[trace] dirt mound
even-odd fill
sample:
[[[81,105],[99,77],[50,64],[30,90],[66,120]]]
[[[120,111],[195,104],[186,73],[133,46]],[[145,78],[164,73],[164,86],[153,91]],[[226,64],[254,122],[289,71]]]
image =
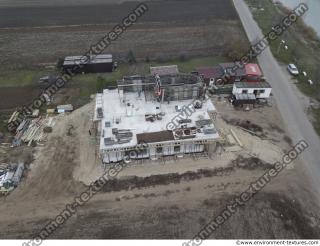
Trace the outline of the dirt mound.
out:
[[[223,117],[223,120],[227,122],[229,124],[236,126],[238,126],[245,129],[255,133],[258,134],[263,134],[263,128],[257,124],[250,122],[252,121],[247,120],[233,119],[229,119],[225,117]]]
[[[235,160],[232,161],[232,166],[244,169],[251,170],[259,168],[259,169],[263,169],[263,170],[271,168],[274,165],[269,163],[268,163],[256,157],[252,157],[246,158],[242,156],[238,156]]]
[[[121,179],[116,179],[110,180],[104,185],[103,190],[105,192],[118,191],[123,190],[140,189],[146,187],[151,187],[159,185],[167,185],[173,183],[179,183],[182,181],[190,181],[200,179],[204,177],[223,176],[229,175],[233,171],[233,167],[226,167],[228,168],[206,169],[200,169],[196,172],[189,171],[182,174],[177,173],[173,173],[160,175],[154,175],[147,177],[140,177],[134,176]]]

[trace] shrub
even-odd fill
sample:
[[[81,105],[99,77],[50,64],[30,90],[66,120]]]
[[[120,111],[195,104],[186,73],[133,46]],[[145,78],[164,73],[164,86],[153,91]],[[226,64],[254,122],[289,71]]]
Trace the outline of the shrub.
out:
[[[131,49],[128,53],[127,58],[128,63],[132,64],[137,62],[136,61],[136,60],[132,50]]]

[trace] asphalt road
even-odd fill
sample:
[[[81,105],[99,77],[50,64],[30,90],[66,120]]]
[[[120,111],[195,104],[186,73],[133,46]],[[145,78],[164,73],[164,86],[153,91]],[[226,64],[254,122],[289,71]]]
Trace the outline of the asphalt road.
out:
[[[299,100],[300,100],[294,91],[293,85],[285,71],[280,66],[272,54],[269,48],[268,48],[258,56],[258,60],[265,76],[267,80],[273,87],[273,94],[286,126],[292,140],[296,143],[301,140],[305,140],[309,145],[309,147],[301,156],[302,161],[306,164],[305,167],[310,174],[317,188],[320,183],[320,140],[306,114],[302,104]],[[253,43],[259,39],[264,38],[261,30],[253,18],[249,9],[244,0],[234,0],[234,4],[239,15],[250,42]]]

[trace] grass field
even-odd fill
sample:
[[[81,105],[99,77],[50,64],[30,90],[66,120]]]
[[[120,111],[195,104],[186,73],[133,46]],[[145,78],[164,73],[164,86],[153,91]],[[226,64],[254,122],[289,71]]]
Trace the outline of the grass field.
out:
[[[172,65],[173,64],[178,65],[180,72],[185,73],[189,73],[195,70],[195,68],[202,66],[211,66],[220,63],[229,61],[227,58],[222,56],[220,57],[214,56],[216,57],[208,57],[188,59],[183,61],[178,59],[166,62],[140,62],[133,64],[124,63],[120,65],[116,71],[112,73],[96,74],[90,74],[78,75],[73,78],[74,85],[71,85],[80,89],[79,94],[69,103],[73,103],[76,105],[82,105],[86,103],[89,99],[90,95],[99,92],[108,87],[117,86],[117,80],[121,79],[127,75],[134,75],[139,74],[141,75],[148,74],[150,66]]]
[[[163,1],[147,1],[149,8],[148,12],[131,27],[126,30],[121,36],[105,49],[104,53],[111,53],[117,61],[125,61],[128,52],[132,49],[137,60],[145,61],[147,56],[152,60],[171,60],[179,57],[182,53],[189,58],[211,56],[223,56],[234,43],[244,42],[248,44],[247,39],[231,0],[211,0],[181,1],[177,0]],[[11,69],[13,66],[25,68],[45,63],[55,63],[59,58],[71,55],[80,55],[86,52],[92,44],[96,43],[110,31],[135,7],[136,2],[128,1],[120,4],[114,0],[107,0],[104,5],[94,4],[96,0],[89,6],[50,6],[15,8],[0,8],[0,34],[1,38],[0,53],[1,70]],[[20,16],[14,19],[13,16]]]
[[[37,84],[39,80],[42,76],[48,75],[48,73],[53,72],[53,71],[42,69],[25,69],[21,70],[0,70],[0,87],[9,87],[24,86],[28,85]]]

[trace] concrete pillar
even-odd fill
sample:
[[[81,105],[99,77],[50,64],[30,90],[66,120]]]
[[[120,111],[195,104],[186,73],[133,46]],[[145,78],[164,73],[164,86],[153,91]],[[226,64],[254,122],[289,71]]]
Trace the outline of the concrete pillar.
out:
[[[206,145],[208,154],[210,159],[212,159],[216,153],[217,149],[217,143],[215,142],[211,143]]]

